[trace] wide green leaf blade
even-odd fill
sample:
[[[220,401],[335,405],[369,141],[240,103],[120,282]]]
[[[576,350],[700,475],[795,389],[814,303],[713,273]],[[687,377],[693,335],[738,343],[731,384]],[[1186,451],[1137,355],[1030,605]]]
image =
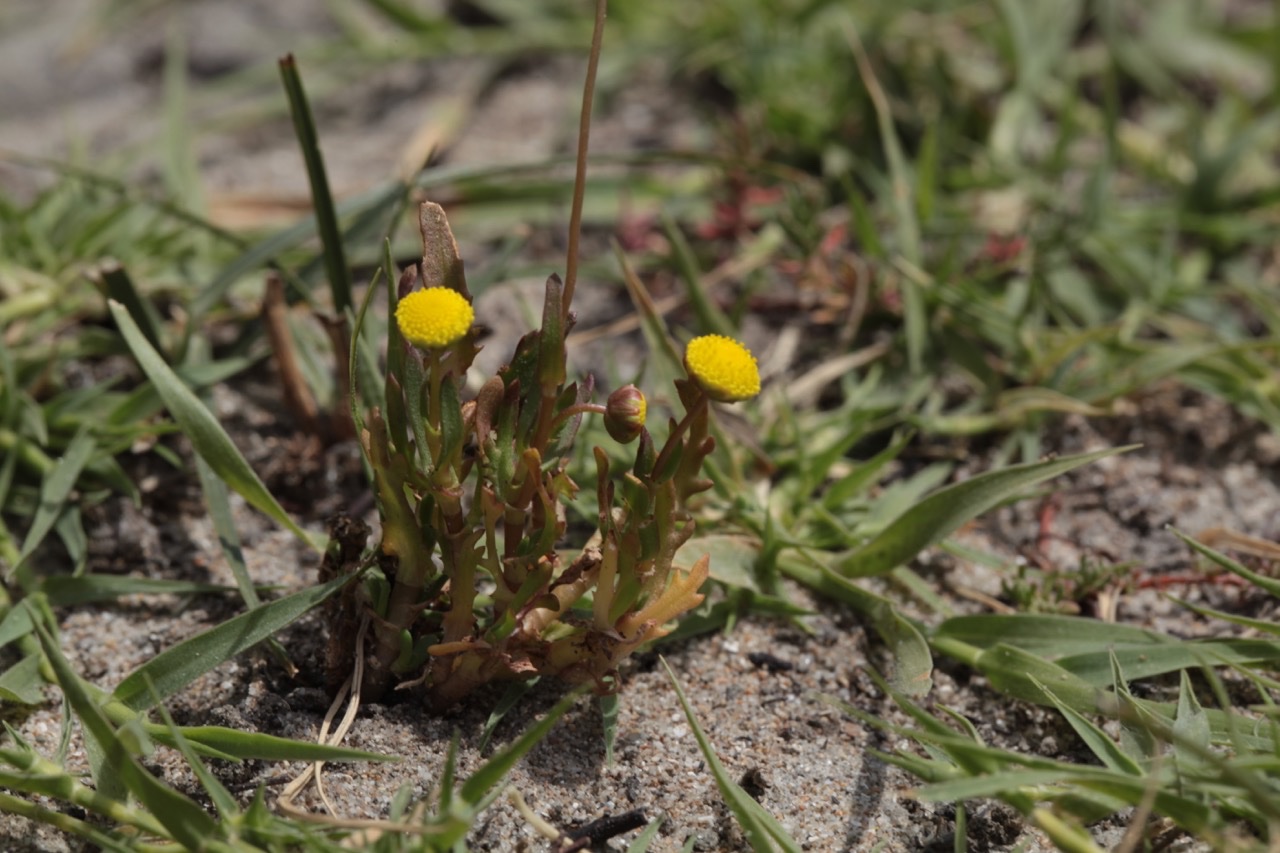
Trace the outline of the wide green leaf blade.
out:
[[[1209,665],[1256,665],[1280,661],[1280,642],[1267,640],[1232,640],[1189,642],[1169,638],[1167,645],[1128,647],[1110,647],[1097,651],[1057,659],[1057,665],[1095,686],[1106,686],[1112,683],[1110,656],[1114,656],[1123,669],[1126,680],[1131,681],[1171,672]]]
[[[27,656],[0,674],[0,699],[6,704],[16,704],[35,705],[44,701],[42,688],[45,683],[40,671],[41,658],[38,652]]]
[[[314,547],[319,545],[286,513],[245,460],[216,419],[149,343],[125,308],[113,300],[109,304],[112,315],[140,366],[156,388],[170,413],[183,429],[195,450],[223,480],[249,503]]]
[[[1132,445],[1041,462],[1024,464],[978,475],[935,492],[898,517],[873,539],[840,559],[835,567],[837,572],[847,577],[866,577],[882,574],[909,560],[925,548],[940,541],[964,524],[1026,488],[1075,468],[1136,447]]]
[[[932,684],[933,660],[929,645],[915,625],[900,614],[889,599],[862,588],[828,569],[823,569],[828,582],[840,590],[838,598],[853,607],[866,617],[891,651],[893,659],[893,669],[889,681],[893,689],[909,696],[918,697],[927,694]]]
[[[1158,645],[1169,642],[1170,638],[1165,635],[1130,626],[1077,616],[1017,613],[1013,614],[985,614],[955,617],[944,621],[932,636],[955,639],[984,649],[1002,641],[1030,652],[1052,657],[1104,650],[1111,645],[1138,646],[1142,644]]]
[[[0,618],[0,648],[32,633],[34,627],[30,613],[27,607],[15,606]]]
[[[1041,657],[1009,645],[998,644],[980,653],[973,665],[987,676],[993,688],[1009,696],[1043,705],[1054,704],[1058,701],[1082,713],[1097,713],[1102,691],[1062,667]],[[1054,701],[1046,695],[1042,685],[1051,689],[1054,694]]]
[[[135,711],[150,707],[155,696],[162,700],[182,689],[196,678],[239,653],[264,640],[322,602],[351,579],[343,575],[327,583],[301,591],[251,610],[166,650],[135,670],[117,685],[113,697]]]

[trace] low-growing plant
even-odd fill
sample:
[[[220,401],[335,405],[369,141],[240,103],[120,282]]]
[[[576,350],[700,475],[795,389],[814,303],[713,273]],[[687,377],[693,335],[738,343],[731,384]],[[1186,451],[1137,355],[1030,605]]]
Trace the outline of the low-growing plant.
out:
[[[592,682],[601,693],[616,689],[616,666],[639,646],[668,633],[667,623],[701,603],[709,562],[705,556],[685,571],[675,566],[676,552],[695,531],[688,500],[713,485],[701,475],[703,462],[716,446],[708,427],[711,403],[743,400],[757,394],[761,385],[755,359],[740,343],[723,336],[705,335],[690,341],[684,359],[689,376],[675,384],[683,414],[671,420],[660,445],[646,428],[647,398],[631,384],[612,392],[604,405],[590,402],[594,381],[568,382],[565,339],[573,324],[572,286],[553,274],[546,284],[541,328],[522,337],[510,362],[484,383],[473,400],[462,401],[461,385],[477,351],[473,331],[474,313],[454,240],[441,207],[425,202],[420,210],[425,252],[421,267],[409,267],[399,278],[385,384],[386,410],[374,407],[363,420],[361,438],[372,471],[383,528],[374,570],[351,596],[377,613],[363,695],[376,696],[396,681],[412,679],[424,684],[432,706],[446,708],[486,682],[554,675],[573,683]],[[595,447],[598,532],[574,552],[559,547],[569,529],[563,504],[580,490],[568,472],[569,451],[582,416],[601,416],[612,439],[637,445],[633,463],[619,479],[612,477],[608,453]],[[589,598],[590,609],[574,609]]]

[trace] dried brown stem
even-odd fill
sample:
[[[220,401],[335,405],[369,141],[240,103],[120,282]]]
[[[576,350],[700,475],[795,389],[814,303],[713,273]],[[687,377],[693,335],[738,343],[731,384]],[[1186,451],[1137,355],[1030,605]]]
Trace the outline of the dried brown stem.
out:
[[[351,334],[345,317],[338,317],[318,315],[333,348],[334,375],[337,387],[334,401],[350,401],[352,391],[348,367],[350,355]],[[329,414],[329,426],[330,438],[335,441],[345,441],[356,437],[355,425],[348,405],[334,405]]]
[[[601,49],[605,19],[607,14],[607,0],[597,0],[595,20],[586,79],[584,85],[576,161],[576,169],[569,230],[563,301],[563,315],[567,320],[576,282],[584,197],[590,125],[595,84]]]
[[[286,406],[307,433],[313,435],[318,434],[318,408],[301,373],[294,345],[287,326],[287,303],[284,292],[284,285],[278,274],[271,272],[267,276],[263,308],[263,319],[268,338],[279,371],[283,397]]]

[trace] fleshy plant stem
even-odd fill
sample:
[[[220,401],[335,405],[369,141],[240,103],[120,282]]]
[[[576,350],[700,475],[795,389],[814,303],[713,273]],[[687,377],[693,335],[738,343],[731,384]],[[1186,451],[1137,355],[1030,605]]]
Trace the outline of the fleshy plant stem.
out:
[[[603,405],[591,403],[579,403],[561,410],[553,419],[551,425],[551,432],[554,433],[555,429],[566,421],[575,416],[583,414],[592,413],[602,415],[606,414],[606,409]]]
[[[700,417],[705,419],[709,408],[709,400],[704,392],[697,390],[698,399],[688,410],[668,436],[666,443],[656,459],[652,470],[660,475],[664,468],[669,462],[671,456],[680,445],[684,434],[695,420]]]
[[[440,401],[443,373],[439,351],[432,350],[426,355],[425,368],[429,383],[426,439],[429,445],[428,458],[432,466],[443,466],[447,461],[439,458],[440,452],[441,405]]]

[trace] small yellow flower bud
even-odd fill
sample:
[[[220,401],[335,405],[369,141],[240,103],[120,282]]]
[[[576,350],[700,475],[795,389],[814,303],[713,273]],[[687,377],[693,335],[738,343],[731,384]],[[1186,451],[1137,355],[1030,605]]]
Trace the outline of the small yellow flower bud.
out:
[[[739,342],[722,335],[705,335],[693,339],[686,348],[685,364],[690,376],[711,399],[722,402],[733,402],[748,399],[758,394],[761,386],[759,372],[756,360],[749,350]]]
[[[645,424],[647,409],[647,400],[641,391],[633,385],[626,385],[614,391],[607,399],[604,420],[605,427],[612,438],[622,444],[629,443],[639,436]]]
[[[438,286],[410,293],[399,301],[396,311],[396,320],[403,337],[419,349],[440,349],[451,345],[461,339],[470,328],[474,320],[474,309],[461,294],[450,288]]]

